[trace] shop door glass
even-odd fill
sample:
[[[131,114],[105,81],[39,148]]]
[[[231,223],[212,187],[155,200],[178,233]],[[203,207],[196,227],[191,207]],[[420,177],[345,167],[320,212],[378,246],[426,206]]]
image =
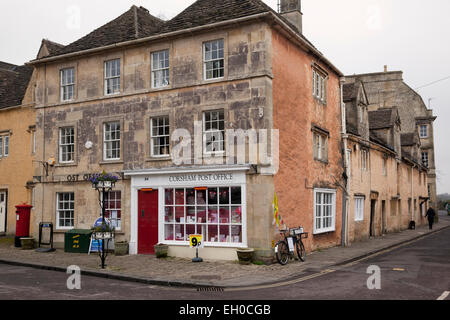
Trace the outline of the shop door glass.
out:
[[[148,191],[141,191],[141,189],[138,193],[138,254],[154,254],[154,245],[158,243],[158,190]]]

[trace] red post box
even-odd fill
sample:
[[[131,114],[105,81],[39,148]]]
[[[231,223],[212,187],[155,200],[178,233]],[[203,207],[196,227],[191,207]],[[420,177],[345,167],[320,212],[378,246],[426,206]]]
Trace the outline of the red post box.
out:
[[[27,237],[29,237],[30,223],[30,218],[32,206],[25,204],[20,205],[16,206],[16,227],[15,246],[17,247],[21,247],[20,238]]]

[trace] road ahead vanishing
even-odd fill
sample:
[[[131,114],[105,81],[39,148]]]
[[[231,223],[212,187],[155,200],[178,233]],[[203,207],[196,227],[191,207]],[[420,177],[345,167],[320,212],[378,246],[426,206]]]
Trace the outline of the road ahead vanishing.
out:
[[[221,291],[198,291],[194,289],[159,287],[136,283],[86,276],[81,276],[81,290],[67,288],[67,280],[70,275],[59,272],[0,264],[0,299],[13,300],[19,299],[34,300],[77,300],[82,299],[109,300],[122,299],[153,300],[282,300],[315,299],[362,300],[450,300],[450,228],[406,245],[348,265],[318,273],[313,271],[306,277],[277,285],[240,289],[232,289]],[[375,278],[379,274],[379,279]]]

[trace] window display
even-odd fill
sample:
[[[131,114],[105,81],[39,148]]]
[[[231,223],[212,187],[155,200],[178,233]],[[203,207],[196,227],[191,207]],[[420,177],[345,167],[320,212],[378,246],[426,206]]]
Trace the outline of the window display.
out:
[[[165,189],[165,217],[164,217],[165,229],[164,240],[185,242],[189,240],[189,235],[194,234],[201,234],[207,243],[242,243],[242,192],[241,187],[217,187],[207,188],[181,188],[175,189],[171,188]]]

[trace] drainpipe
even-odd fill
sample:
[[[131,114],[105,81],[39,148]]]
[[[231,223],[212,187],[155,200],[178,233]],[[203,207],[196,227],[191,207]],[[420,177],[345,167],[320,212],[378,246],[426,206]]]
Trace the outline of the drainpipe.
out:
[[[341,111],[342,133],[343,147],[343,159],[345,174],[345,189],[343,193],[342,200],[342,225],[341,246],[348,246],[348,223],[349,197],[349,191],[350,183],[348,173],[349,164],[347,160],[347,143],[348,137],[346,129],[346,112],[345,105],[343,99],[343,86],[345,82],[345,78],[341,76],[340,81],[340,95]]]

